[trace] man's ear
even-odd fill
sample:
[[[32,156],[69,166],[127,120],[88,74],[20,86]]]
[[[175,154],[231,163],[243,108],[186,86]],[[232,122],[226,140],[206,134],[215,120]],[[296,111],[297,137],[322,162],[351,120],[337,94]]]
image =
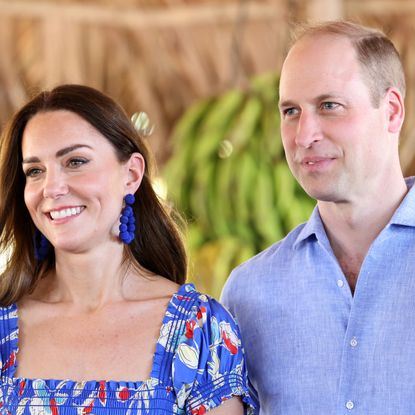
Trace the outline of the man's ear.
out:
[[[395,88],[389,88],[385,96],[388,112],[388,131],[391,133],[399,133],[401,129],[404,119],[405,115],[405,111],[404,100],[402,94]]]
[[[143,156],[139,153],[136,152],[131,155],[129,159],[125,164],[126,171],[125,194],[129,193],[134,194],[138,189],[140,185],[144,175],[145,169],[145,162]]]

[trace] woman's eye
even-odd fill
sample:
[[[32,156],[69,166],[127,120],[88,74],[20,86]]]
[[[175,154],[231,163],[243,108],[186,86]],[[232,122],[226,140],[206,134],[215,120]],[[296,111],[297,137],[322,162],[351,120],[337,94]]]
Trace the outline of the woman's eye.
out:
[[[82,158],[73,158],[68,161],[68,166],[74,168],[76,168],[87,163],[88,163],[89,160]]]
[[[42,173],[42,170],[37,168],[31,168],[25,171],[25,176],[28,177],[35,177]]]

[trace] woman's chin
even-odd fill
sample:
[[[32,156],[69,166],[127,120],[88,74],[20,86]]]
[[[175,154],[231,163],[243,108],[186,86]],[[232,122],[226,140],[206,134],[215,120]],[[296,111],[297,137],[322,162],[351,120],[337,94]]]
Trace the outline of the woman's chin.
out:
[[[57,255],[62,254],[81,254],[87,252],[92,248],[90,246],[89,248],[84,244],[80,243],[80,241],[70,241],[67,240],[63,241],[53,241],[53,245],[55,250],[55,254]]]
[[[111,238],[111,240],[105,241],[96,242],[90,240],[84,241],[78,240],[80,239],[75,240],[53,241],[53,245],[55,250],[55,254],[58,255],[78,254],[79,255],[90,253],[99,249],[105,248],[103,252],[114,252],[112,251],[123,247],[120,243],[118,238]]]

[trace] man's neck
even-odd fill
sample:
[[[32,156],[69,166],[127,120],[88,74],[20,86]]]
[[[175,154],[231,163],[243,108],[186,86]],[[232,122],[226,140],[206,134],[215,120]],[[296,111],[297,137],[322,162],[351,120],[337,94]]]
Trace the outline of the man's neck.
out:
[[[372,243],[388,223],[408,191],[404,179],[391,188],[385,188],[380,192],[368,192],[366,196],[355,201],[338,203],[318,201],[319,211],[329,240],[333,251],[353,292],[364,259]]]

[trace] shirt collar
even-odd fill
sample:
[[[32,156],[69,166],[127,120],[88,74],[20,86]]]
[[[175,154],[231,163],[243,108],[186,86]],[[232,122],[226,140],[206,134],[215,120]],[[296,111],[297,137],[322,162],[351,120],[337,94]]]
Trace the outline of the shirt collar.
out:
[[[317,239],[321,239],[325,234],[324,227],[319,213],[318,206],[316,205],[309,219],[305,224],[298,235],[293,245],[294,249],[303,241],[313,236]]]
[[[404,179],[408,188],[408,192],[395,212],[390,221],[390,224],[415,227],[415,186],[413,186],[415,182],[415,176]],[[327,239],[326,233],[319,213],[318,206],[316,205],[309,219],[299,233],[294,243],[294,248],[296,248],[298,244],[313,236],[319,241],[324,243]]]
[[[390,224],[405,226],[415,227],[415,186],[413,186],[415,182],[415,176],[413,176],[405,179],[408,190],[406,195],[390,220]]]

